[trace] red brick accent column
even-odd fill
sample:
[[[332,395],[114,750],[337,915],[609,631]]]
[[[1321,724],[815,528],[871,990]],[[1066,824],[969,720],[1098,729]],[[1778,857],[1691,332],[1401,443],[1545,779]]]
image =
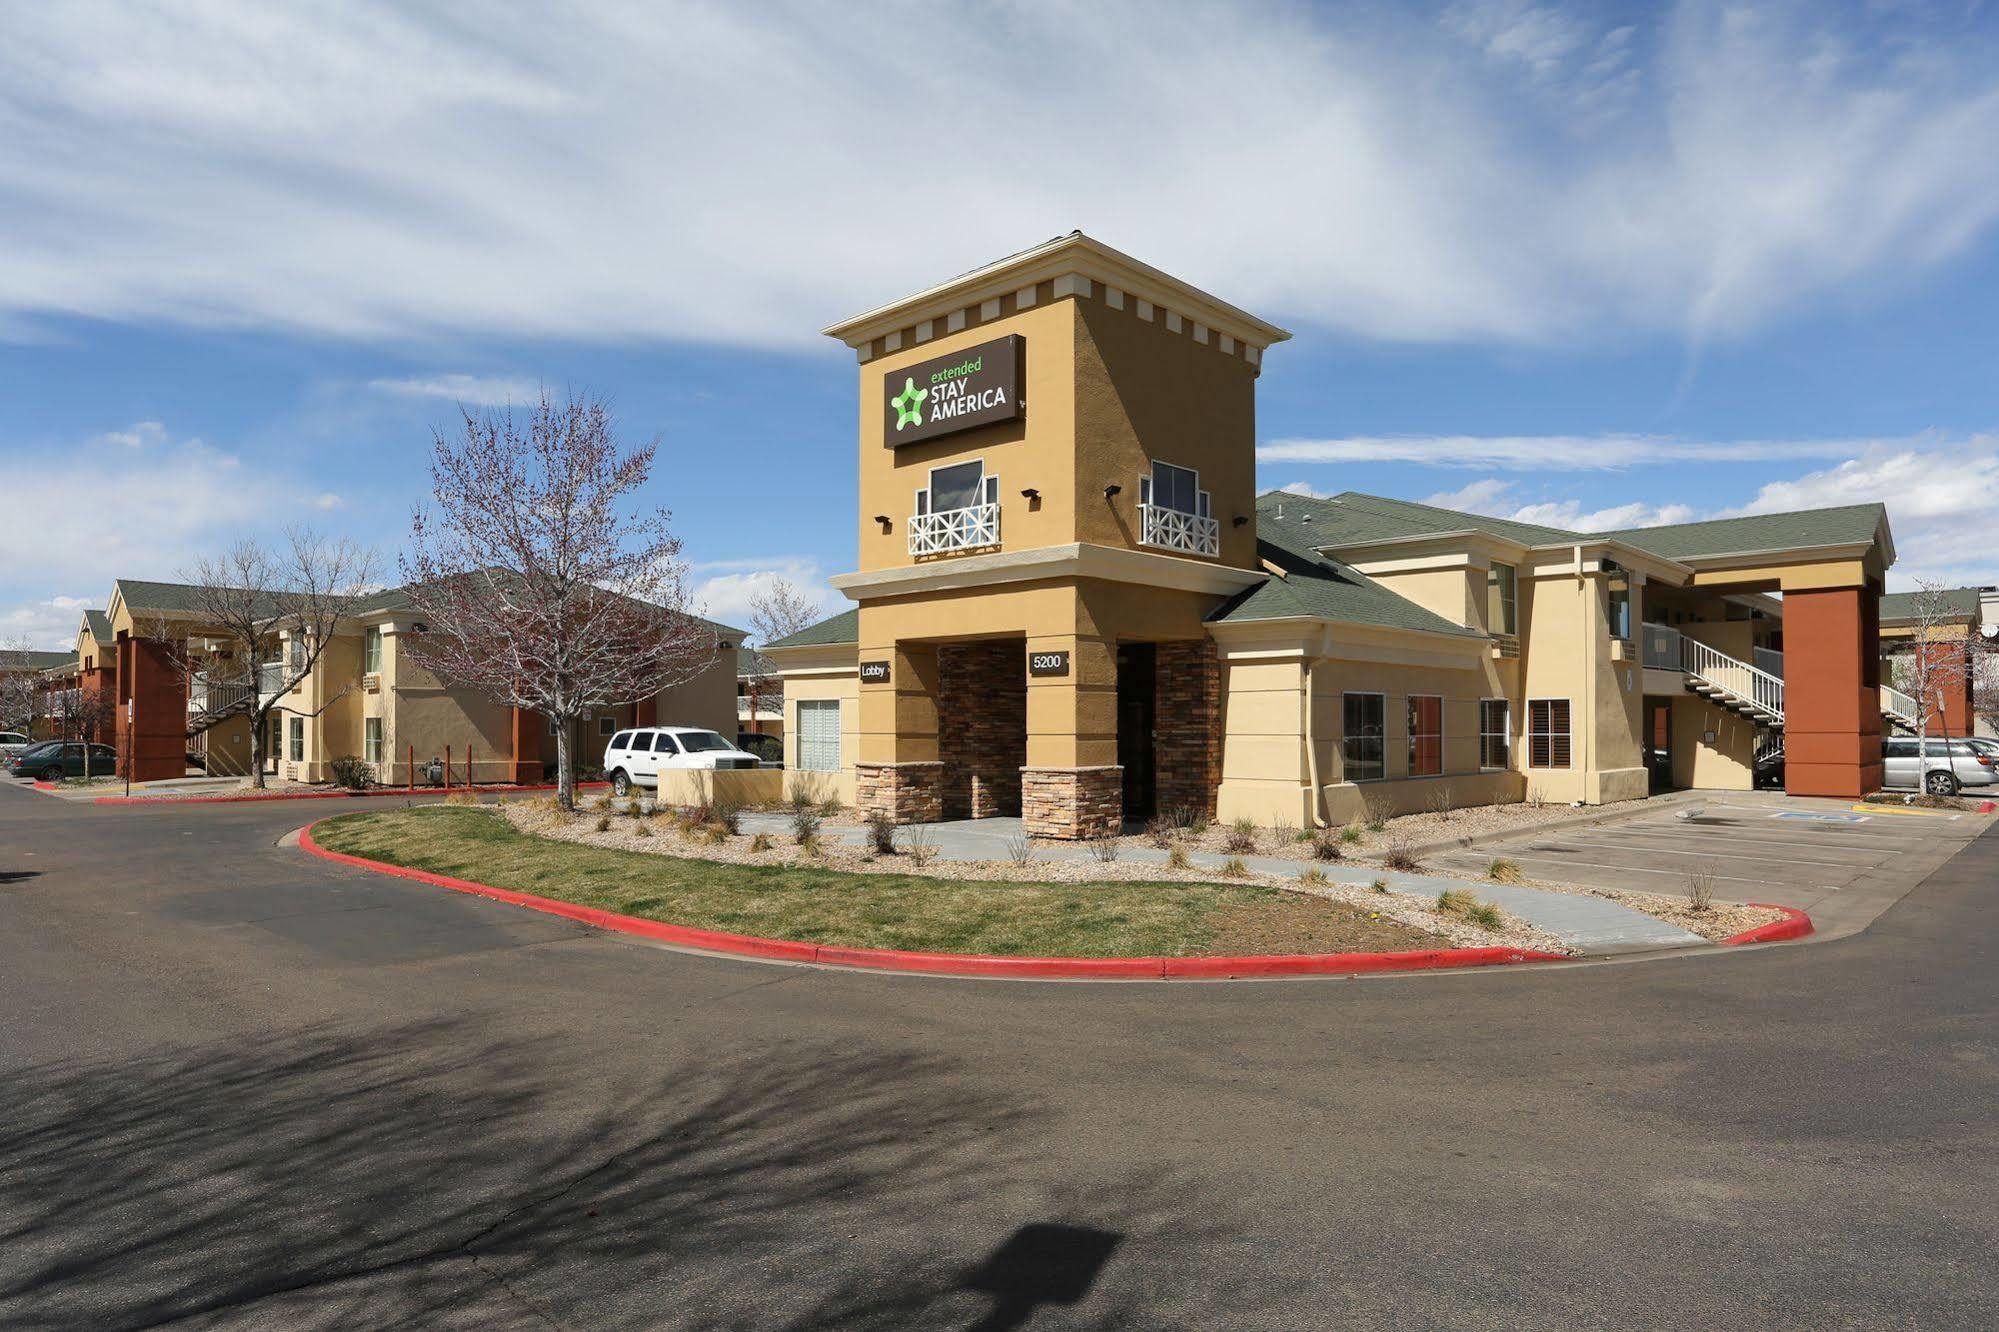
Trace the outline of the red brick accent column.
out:
[[[633,726],[657,726],[657,697],[652,697],[640,700],[635,704]]]
[[[940,762],[856,763],[856,806],[862,814],[885,813],[897,824],[937,822],[942,818],[942,784],[944,765]]]
[[[1122,767],[1115,766],[1084,768],[1022,768],[1022,807],[1025,829],[1030,836],[1077,840],[1117,834],[1122,828]]]
[[[511,757],[508,780],[516,784],[531,784],[540,782],[543,774],[543,762],[541,756],[541,738],[546,726],[540,715],[527,708],[511,708],[510,725]]]
[[[938,680],[939,752],[942,765],[942,817],[976,819],[1021,813],[1021,769],[1026,759],[1026,666],[1023,640],[1000,640],[938,647]]]
[[[1932,688],[1930,698],[1921,700],[1929,713],[1927,730],[1929,734],[1962,737],[1972,733],[1972,679],[1968,657],[1969,645],[1961,641],[1924,643],[1915,649],[1928,659],[1933,677],[1937,682]],[[1940,689],[1941,701],[1936,696]]]
[[[1217,650],[1212,640],[1156,643],[1155,687],[1156,721],[1155,740],[1156,802],[1161,813],[1186,808],[1214,817],[1222,763],[1222,705],[1221,672]]]
[[[1872,587],[1788,592],[1783,596],[1786,670],[1785,703],[1785,788],[1792,795],[1856,797],[1878,790],[1882,779],[1879,689],[1878,593]]]
[[[136,782],[179,778],[186,774],[187,732],[187,701],[185,684],[163,644],[150,639],[128,638],[121,642],[121,672],[130,680],[129,703],[114,720],[121,773]]]

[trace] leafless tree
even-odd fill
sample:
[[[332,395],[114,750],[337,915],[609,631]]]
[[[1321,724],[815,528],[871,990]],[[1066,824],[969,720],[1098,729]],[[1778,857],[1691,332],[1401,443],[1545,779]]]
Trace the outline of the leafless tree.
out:
[[[817,618],[817,607],[796,585],[781,577],[774,577],[751,600],[751,624],[758,648],[805,628]],[[782,681],[759,651],[748,656],[745,687],[750,706],[751,731],[761,734],[760,716],[767,702],[782,706]]]
[[[23,636],[0,648],[0,729],[32,735],[32,723],[40,712],[42,680],[39,673],[32,668],[31,641]]]
[[[1962,610],[1954,603],[1941,583],[1920,579],[1906,619],[1910,622],[1912,645],[1901,664],[1900,678],[1915,701],[1917,754],[1928,756],[1927,739],[1932,714],[1942,717],[1947,696],[1969,689],[1977,679],[1985,644],[1975,625],[1964,625]],[[1925,764],[1919,783],[1927,790],[1928,772]]]
[[[374,579],[378,562],[372,550],[345,539],[326,539],[306,526],[287,528],[285,543],[272,549],[252,540],[239,541],[218,556],[201,559],[180,575],[190,589],[185,616],[148,622],[148,636],[162,640],[202,707],[191,713],[191,735],[236,715],[249,718],[251,780],[254,787],[264,787],[268,719],[283,697],[315,670],[349,605]],[[260,667],[282,638],[289,646],[275,660],[274,679],[260,681]],[[319,712],[354,686],[349,681],[320,707]]]
[[[603,401],[574,395],[558,405],[544,392],[536,405],[519,411],[464,412],[458,433],[435,435],[431,467],[433,508],[418,507],[401,572],[427,631],[410,636],[414,656],[442,677],[475,689],[508,706],[534,711],[556,724],[559,802],[573,809],[575,760],[570,748],[575,722],[595,707],[634,703],[695,675],[715,662],[715,634],[687,605],[686,570],[665,509],[642,509],[631,498],[649,478],[658,442],[625,450]]]
[[[43,703],[52,738],[69,741],[92,742],[112,734],[116,709],[115,700],[106,692],[84,690],[77,681],[70,681],[65,687],[49,690]]]

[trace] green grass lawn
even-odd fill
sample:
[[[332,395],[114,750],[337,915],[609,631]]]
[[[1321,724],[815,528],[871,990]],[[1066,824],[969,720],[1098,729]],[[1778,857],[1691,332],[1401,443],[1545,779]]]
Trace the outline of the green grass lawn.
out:
[[[319,824],[313,838],[328,849],[653,920],[706,929],[834,945],[980,954],[1102,957],[1297,952],[1388,951],[1449,946],[1445,939],[1339,903],[1260,887],[1173,883],[994,883],[789,866],[755,867],[594,847],[523,835],[492,813],[465,809],[431,808],[350,814]]]

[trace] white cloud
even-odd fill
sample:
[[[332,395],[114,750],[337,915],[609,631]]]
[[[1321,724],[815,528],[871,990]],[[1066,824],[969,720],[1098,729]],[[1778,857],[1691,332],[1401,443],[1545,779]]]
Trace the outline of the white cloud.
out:
[[[469,406],[496,406],[519,405],[535,401],[541,389],[534,381],[520,378],[477,376],[461,373],[447,373],[433,376],[397,379],[377,379],[370,382],[369,388],[397,395],[443,399]]]
[[[81,611],[88,603],[86,599],[59,595],[46,599],[15,604],[0,609],[0,644],[12,646],[25,637],[30,650],[53,651],[73,648],[81,621]]]
[[[1480,478],[1457,490],[1435,493],[1426,498],[1423,503],[1438,507],[1460,511],[1502,516],[1511,506],[1507,501],[1514,488],[1514,482],[1491,478]]]
[[[751,629],[752,602],[778,579],[787,580],[818,605],[822,616],[837,613],[852,604],[843,596],[826,585],[827,574],[818,561],[806,556],[772,556],[768,557],[691,563],[688,570],[693,579],[689,600],[707,617],[745,630]]]
[[[166,435],[164,424],[154,419],[135,423],[126,429],[107,432],[99,438],[102,442],[116,444],[135,449],[158,445],[165,441]]]
[[[344,507],[345,503],[344,499],[336,493],[330,492],[324,492],[315,497],[312,502],[314,508],[324,511],[328,511]]]
[[[1281,439],[1257,447],[1257,461],[1305,463],[1408,462],[1441,467],[1519,470],[1594,471],[1673,463],[1715,463],[1828,459],[1847,457],[1878,442],[1854,439],[1703,441],[1637,434],[1605,434],[1586,436],[1365,436],[1322,439]]]
[[[1458,490],[1433,494],[1422,502],[1436,506],[1580,532],[1595,532],[1681,523],[1696,520],[1700,515],[1692,506],[1677,504],[1658,506],[1639,501],[1592,509],[1575,499],[1518,503],[1516,482],[1485,477]]]
[[[1379,338],[1510,342],[1665,329],[1703,337],[1747,328],[1848,286],[1873,293],[1966,249],[1999,215],[1999,62],[1977,20],[1913,15],[1865,26],[1803,1],[1769,9],[1691,0],[1622,31],[1583,5],[1461,4],[1446,24],[1417,9],[1030,3],[949,11],[888,6],[490,3],[475,22],[439,6],[150,6],[76,0],[11,13],[0,79],[0,326],[53,314],[398,337],[443,333],[804,345],[820,324],[1077,225],[1262,313]],[[912,170],[906,137],[858,128],[907,124],[938,107],[1002,134],[942,142]],[[904,206],[888,243],[874,224],[889,197]],[[1215,98],[1161,98],[1160,88],[1217,89]]]

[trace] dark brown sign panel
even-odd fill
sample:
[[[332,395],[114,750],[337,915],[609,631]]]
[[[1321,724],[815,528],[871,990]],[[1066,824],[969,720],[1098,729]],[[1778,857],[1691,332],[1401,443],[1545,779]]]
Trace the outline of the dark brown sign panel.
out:
[[[892,448],[995,422],[1018,419],[1024,411],[1021,394],[1024,365],[1024,337],[1011,335],[967,349],[886,374],[883,383],[885,442]]]
[[[1068,650],[1032,652],[1028,653],[1028,672],[1031,677],[1067,676],[1070,671],[1070,654]]]
[[[859,677],[861,683],[887,683],[890,679],[890,663],[886,661],[860,662]]]

